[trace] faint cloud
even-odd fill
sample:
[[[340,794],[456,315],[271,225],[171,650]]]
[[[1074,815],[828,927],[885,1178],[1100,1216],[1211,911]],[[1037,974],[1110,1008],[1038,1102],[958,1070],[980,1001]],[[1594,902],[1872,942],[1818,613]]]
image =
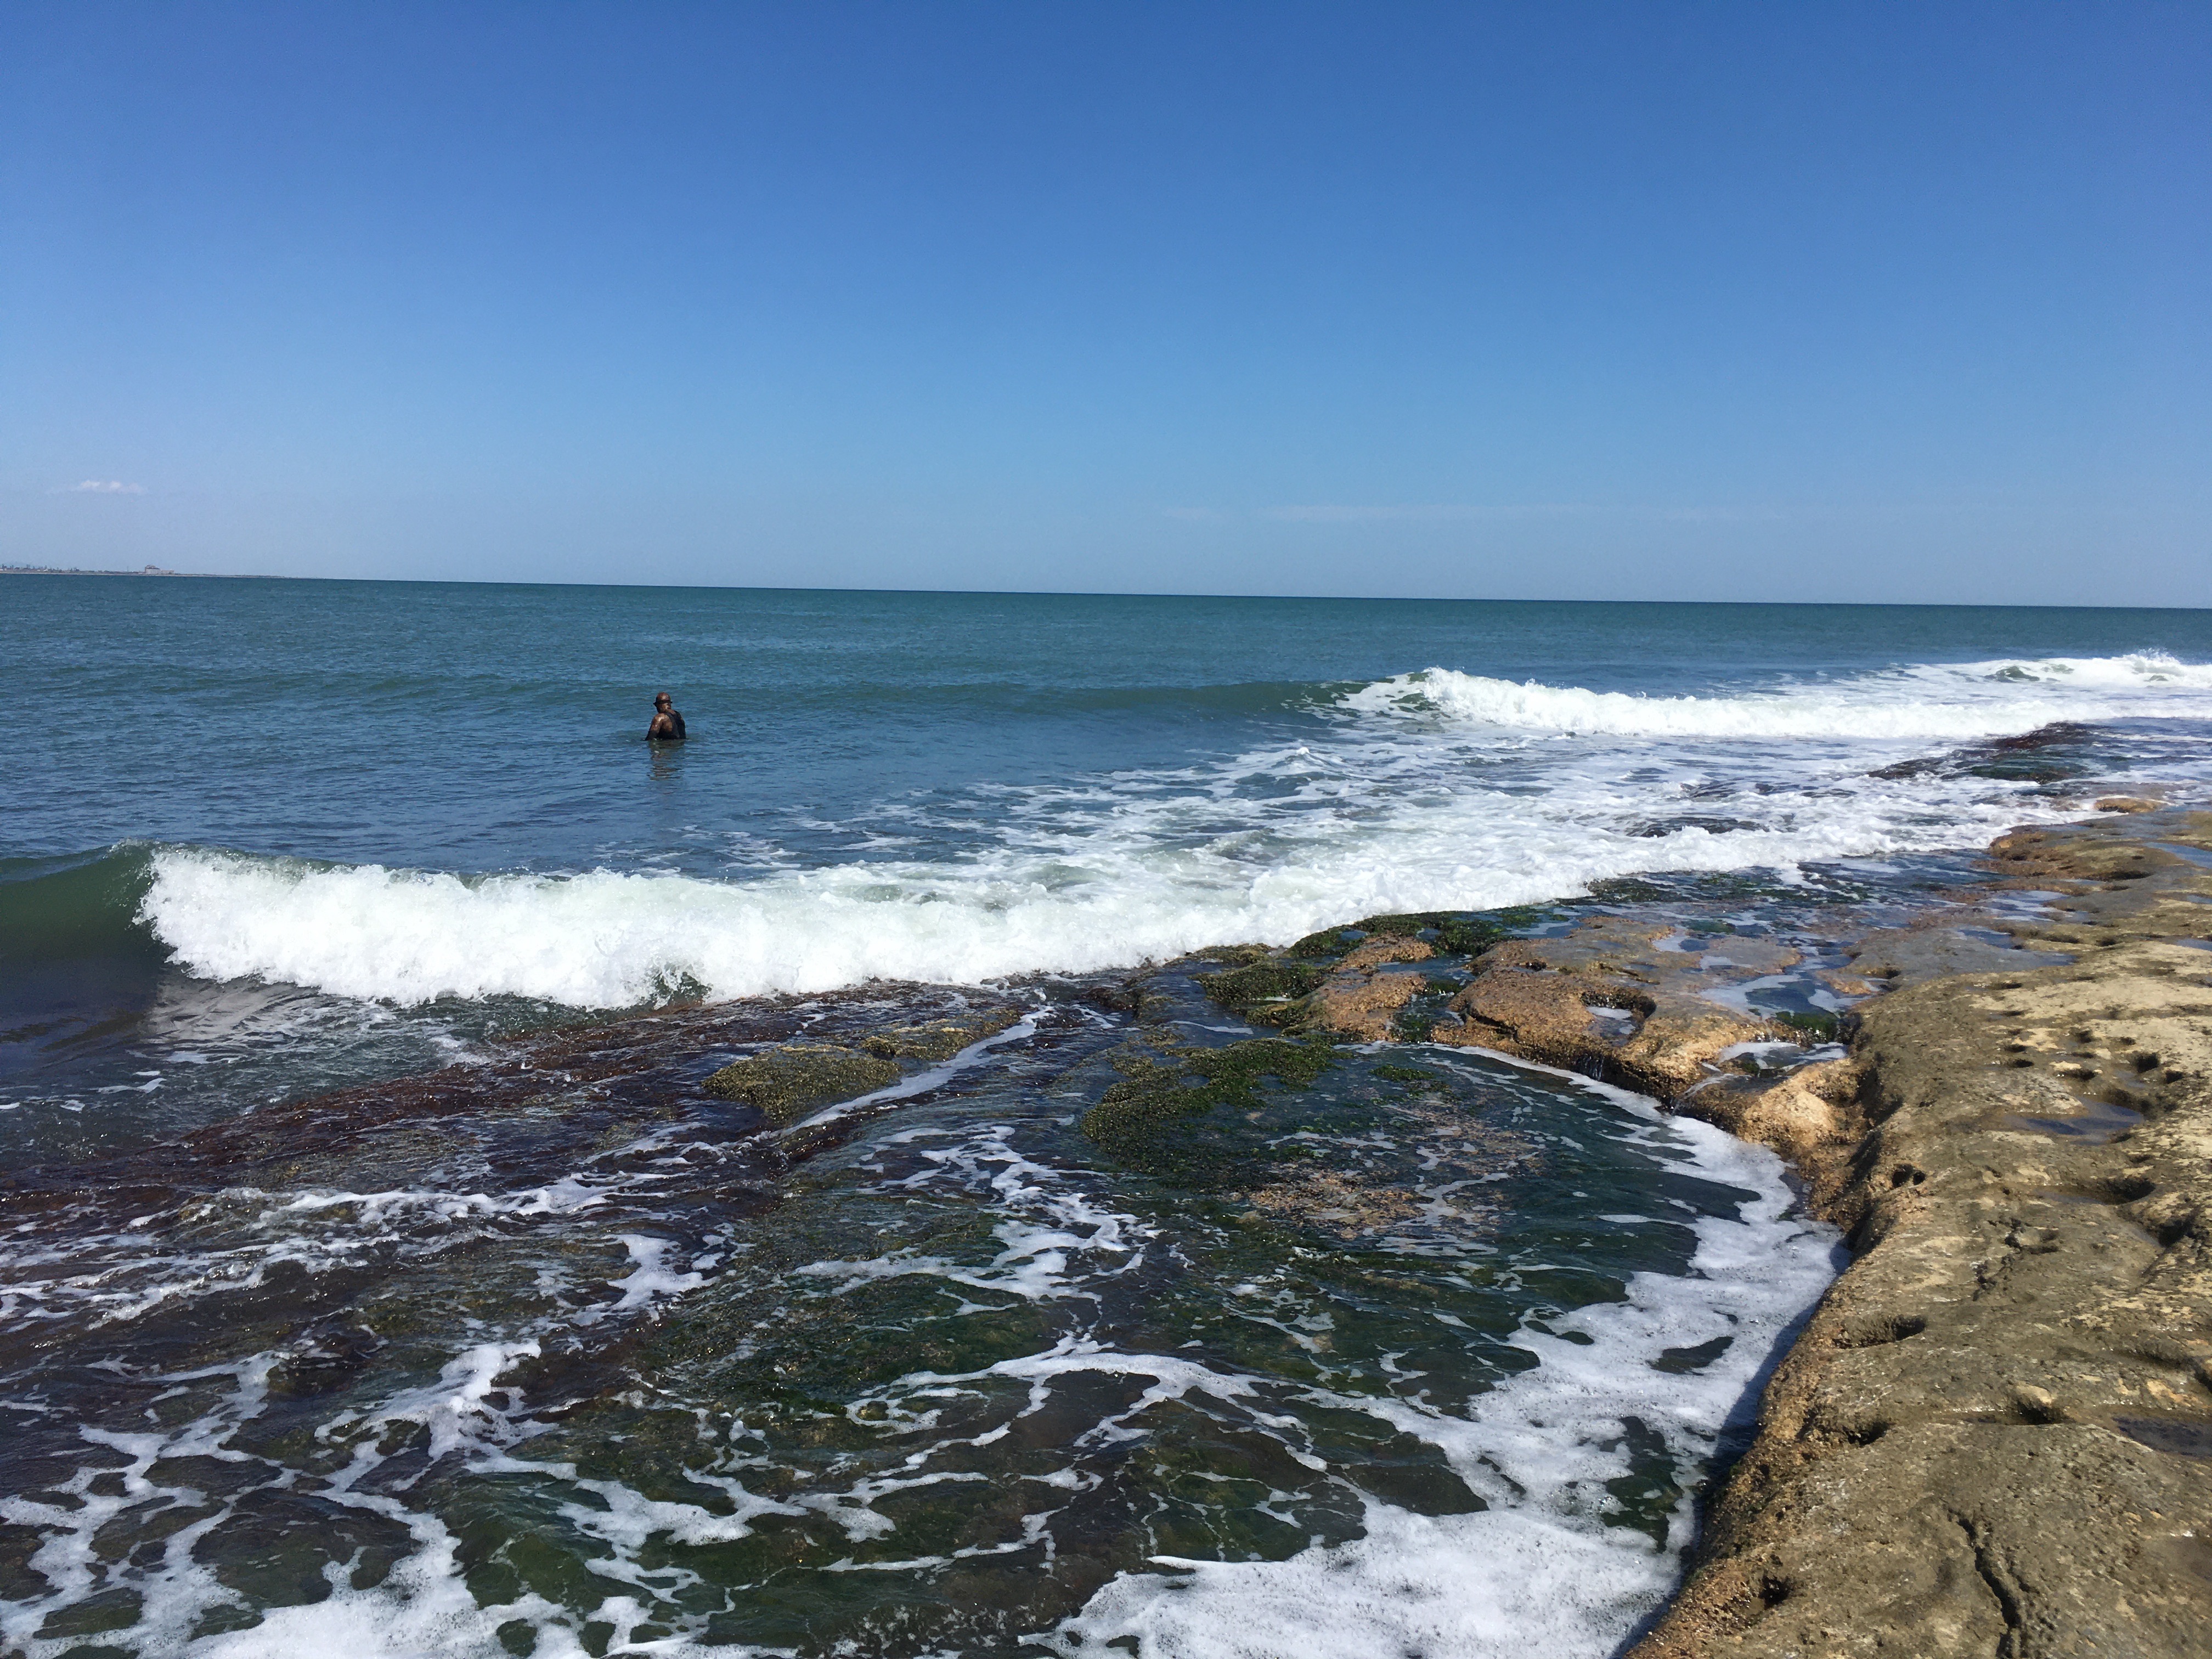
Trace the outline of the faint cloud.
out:
[[[1790,515],[1766,507],[1721,504],[1692,505],[1646,503],[1533,502],[1480,504],[1442,502],[1356,503],[1319,502],[1234,509],[1176,505],[1158,509],[1162,517],[1179,521],[1214,523],[1255,520],[1323,525],[1379,524],[1504,523],[1548,520],[1610,520],[1650,522],[1719,523],[1779,521]]]
[[[1434,503],[1370,505],[1316,504],[1286,506],[1264,509],[1262,516],[1280,520],[1308,522],[1429,521],[1474,520],[1584,514],[1598,510],[1584,505],[1547,503],[1494,506]]]
[[[1686,522],[1771,522],[1783,520],[1788,515],[1770,508],[1725,507],[1686,507],[1645,509],[1649,515],[1658,519]]]
[[[57,494],[69,493],[105,495],[142,495],[146,493],[143,484],[115,480],[87,479],[71,486],[67,486],[52,492]]]
[[[1292,505],[1261,509],[1261,516],[1279,520],[1310,523],[1501,521],[1553,518],[1612,518],[1647,520],[1695,522],[1759,522],[1781,520],[1787,515],[1767,507],[1727,506],[1601,505],[1593,503],[1438,504],[1365,505],[1328,504]]]

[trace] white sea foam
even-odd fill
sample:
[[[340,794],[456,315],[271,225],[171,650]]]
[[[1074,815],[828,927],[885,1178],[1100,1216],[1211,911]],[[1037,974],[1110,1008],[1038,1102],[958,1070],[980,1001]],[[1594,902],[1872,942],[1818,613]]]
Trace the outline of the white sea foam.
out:
[[[1388,1659],[1414,1652],[1559,1659],[1608,1653],[1671,1589],[1694,1521],[1687,1498],[1674,1510],[1666,1547],[1620,1524],[1605,1484],[1629,1473],[1626,1424],[1634,1419],[1684,1462],[1705,1459],[1791,1323],[1818,1297],[1839,1265],[1833,1232],[1791,1218],[1779,1159],[1700,1123],[1671,1119],[1661,1133],[1690,1152],[1687,1170],[1755,1192],[1737,1220],[1701,1218],[1689,1275],[1634,1274],[1625,1303],[1591,1304],[1513,1339],[1541,1362],[1491,1391],[1464,1419],[1399,1396],[1346,1395],[1328,1404],[1376,1416],[1434,1446],[1490,1508],[1473,1514],[1429,1517],[1369,1499],[1363,1537],[1267,1563],[1154,1559],[1167,1572],[1121,1574],[1042,1641],[1073,1656],[1133,1640],[1146,1659],[1272,1659],[1298,1652]],[[1101,1356],[1156,1378],[1152,1394],[1201,1391],[1232,1398],[1241,1378],[1191,1373],[1188,1361]],[[1717,1361],[1685,1375],[1655,1369],[1665,1353],[1727,1336],[1734,1340]],[[1085,1357],[1070,1353],[1010,1364],[1076,1368]],[[1583,1082],[1656,1121],[1649,1102]]]
[[[1128,1214],[1097,1203],[1069,1186],[1059,1173],[1024,1156],[1013,1147],[1010,1127],[999,1123],[940,1148],[919,1149],[924,1169],[901,1185],[921,1188],[944,1179],[992,1192],[994,1206],[1004,1215],[992,1230],[1004,1248],[990,1263],[964,1265],[947,1258],[902,1250],[867,1259],[814,1261],[792,1269],[793,1279],[827,1281],[835,1295],[869,1281],[917,1276],[936,1277],[966,1287],[1033,1302],[1063,1297],[1095,1297],[1095,1284],[1101,1276],[1133,1272],[1142,1265],[1149,1230]],[[1083,1259],[1084,1273],[1070,1274],[1071,1258]]]
[[[1330,736],[1206,766],[996,791],[963,822],[969,848],[958,856],[732,872],[727,880],[637,870],[472,876],[365,866],[337,866],[175,847],[157,851],[142,915],[185,966],[210,979],[287,981],[349,998],[401,1004],[510,994],[586,1007],[629,1006],[688,983],[720,996],[821,991],[878,979],[972,982],[1033,970],[1085,970],[1163,957],[1226,939],[1285,940],[1361,914],[1538,902],[1643,870],[1717,871],[1954,848],[2068,808],[2020,783],[1981,776],[1875,775],[1886,763],[1962,740],[2020,734],[2059,720],[2212,719],[2212,668],[2150,656],[1918,668],[1729,696],[1654,698],[1509,683],[1437,669],[1376,683],[1344,698]]]
[[[1729,696],[1647,696],[1502,680],[1436,668],[1376,683],[1352,696],[1351,707],[1376,712],[1436,713],[1468,724],[1537,732],[1672,738],[1822,738],[1857,741],[1975,739],[2020,735],[2059,720],[2090,720],[2140,715],[2212,718],[2212,665],[2188,665],[2155,653],[2117,659],[2057,659],[1924,666]]]

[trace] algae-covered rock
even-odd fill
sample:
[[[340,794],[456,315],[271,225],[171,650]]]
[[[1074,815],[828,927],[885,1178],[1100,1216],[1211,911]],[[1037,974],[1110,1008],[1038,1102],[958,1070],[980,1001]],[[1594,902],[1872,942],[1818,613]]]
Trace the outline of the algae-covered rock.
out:
[[[1333,960],[1348,951],[1358,941],[1361,930],[1352,927],[1340,927],[1304,936],[1287,947],[1286,955],[1291,958],[1312,960]]]
[[[1307,1000],[1304,1022],[1316,1029],[1364,1042],[1382,1042],[1393,1037],[1395,1021],[1407,1005],[1429,988],[1425,976],[1383,970],[1394,965],[1425,961],[1436,954],[1431,945],[1409,935],[1381,934],[1366,939],[1345,956]]]
[[[1357,922],[1304,936],[1289,946],[1285,953],[1291,958],[1332,961],[1352,951],[1360,942],[1381,937],[1422,939],[1442,954],[1474,955],[1541,921],[1547,913],[1532,907],[1517,907],[1481,913],[1450,912],[1395,913],[1368,916]]]
[[[1374,937],[1419,938],[1431,944],[1437,953],[1473,956],[1542,921],[1547,913],[1536,907],[1513,907],[1481,913],[1433,912],[1383,915],[1368,917],[1355,925],[1355,931]]]
[[[902,1073],[893,1059],[842,1047],[793,1043],[775,1048],[733,1063],[708,1077],[703,1086],[711,1094],[757,1106],[778,1124],[789,1124],[808,1110],[868,1093],[896,1083]]]
[[[1010,1028],[1020,1017],[1020,1010],[1005,1006],[970,1018],[938,1021],[885,1030],[869,1035],[860,1046],[869,1054],[884,1059],[907,1059],[932,1063],[947,1060],[968,1046]]]
[[[1404,979],[1376,970],[1437,957],[1471,957],[1543,921],[1547,913],[1526,907],[1480,913],[1434,912],[1384,914],[1304,936],[1280,951],[1255,951],[1230,970],[1200,976],[1199,982],[1212,999],[1255,1024],[1376,1041],[1425,1036],[1431,1016],[1414,1013],[1410,1006],[1424,995],[1448,994],[1458,986]]]
[[[1259,1085],[1268,1078],[1290,1089],[1304,1089],[1333,1064],[1333,1054],[1325,1045],[1259,1037],[1223,1048],[1173,1054],[1165,1063],[1139,1054],[1115,1060],[1123,1079],[1111,1085],[1080,1123],[1081,1133],[1121,1161],[1158,1178],[1200,1190],[1219,1190],[1249,1184],[1267,1161],[1265,1147],[1246,1119],[1267,1104]]]
[[[1279,957],[1267,957],[1226,971],[1199,976],[1199,984],[1217,1001],[1260,1024],[1277,1024],[1291,1006],[1316,988],[1326,975],[1326,970],[1312,964]]]

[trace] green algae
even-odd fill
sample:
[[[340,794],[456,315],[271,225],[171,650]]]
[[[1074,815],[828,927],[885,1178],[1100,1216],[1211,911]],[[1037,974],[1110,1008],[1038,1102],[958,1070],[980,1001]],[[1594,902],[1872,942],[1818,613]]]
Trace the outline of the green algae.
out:
[[[1475,956],[1512,933],[1514,923],[1497,919],[1492,914],[1431,912],[1384,915],[1366,918],[1355,926],[1369,936],[1424,938],[1441,954]]]
[[[1242,944],[1213,947],[1197,954],[1205,959],[1225,963],[1232,968],[1243,967],[1278,955],[1274,947],[1259,944]]]
[[[1842,1022],[1839,1015],[1824,1012],[1792,1012],[1766,1013],[1765,1017],[1778,1024],[1815,1037],[1824,1042],[1833,1042],[1838,1037]]]
[[[1437,1007],[1410,1005],[1399,1012],[1393,1020],[1392,1030],[1401,1042],[1420,1043],[1431,1041],[1440,1011]]]
[[[940,1063],[974,1043],[1010,1028],[1021,1017],[1019,1009],[1002,1007],[973,1018],[933,1021],[877,1030],[861,1039],[857,1048],[792,1042],[737,1061],[708,1077],[702,1086],[710,1093],[758,1107],[779,1125],[788,1125],[808,1111],[885,1088],[904,1075],[900,1062]]]
[[[1356,930],[1342,926],[1304,936],[1287,948],[1286,955],[1291,957],[1314,960],[1333,960],[1348,953],[1359,940],[1352,935]]]
[[[1285,1090],[1305,1090],[1336,1060],[1327,1044],[1256,1037],[1220,1048],[1187,1051],[1164,1063],[1137,1054],[1114,1061],[1122,1076],[1081,1120],[1081,1133],[1122,1162],[1164,1181],[1198,1190],[1218,1190],[1249,1183],[1274,1164],[1298,1155],[1304,1148],[1261,1145],[1247,1120],[1268,1104],[1261,1085],[1269,1079]]]
[[[1448,911],[1383,914],[1306,936],[1292,944],[1285,954],[1292,958],[1334,960],[1346,954],[1364,939],[1379,936],[1419,938],[1431,944],[1440,955],[1475,956],[1507,939],[1524,934],[1555,919],[1556,912],[1547,907],[1517,906],[1477,912]]]
[[[709,1093],[758,1107],[776,1124],[788,1124],[810,1109],[870,1093],[897,1081],[902,1073],[895,1060],[881,1055],[830,1045],[787,1044],[738,1061],[710,1075],[702,1085]]]
[[[1283,958],[1260,959],[1231,970],[1199,976],[1198,982],[1211,998],[1224,1006],[1246,1013],[1248,1018],[1265,1019],[1265,1005],[1302,998],[1316,988],[1327,975],[1322,968]]]
[[[950,1058],[969,1046],[1006,1030],[1020,1019],[1020,1010],[1006,1006],[969,1019],[936,1021],[874,1032],[861,1041],[860,1048],[869,1054],[882,1059],[908,1059],[933,1064]]]

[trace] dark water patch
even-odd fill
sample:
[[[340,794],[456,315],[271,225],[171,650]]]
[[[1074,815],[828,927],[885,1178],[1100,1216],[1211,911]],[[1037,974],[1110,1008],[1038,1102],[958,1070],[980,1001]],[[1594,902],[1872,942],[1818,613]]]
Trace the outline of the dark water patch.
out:
[[[1869,775],[1887,780],[1970,775],[2002,781],[2052,784],[2095,773],[2103,759],[2104,738],[2096,728],[2076,721],[2057,721],[2026,733],[1972,743],[1938,755],[1899,763],[1873,770]]]
[[[2141,1444],[2166,1454],[2199,1459],[2212,1458],[2212,1424],[2201,1420],[2136,1414],[2115,1416],[2113,1425],[2119,1431]]]
[[[2106,1143],[2142,1124],[2142,1113],[2097,1097],[2082,1098],[2079,1112],[2063,1115],[2049,1115],[2008,1114],[2003,1120],[2007,1127],[2023,1128],[2064,1139],[2082,1140],[2096,1144]]]

